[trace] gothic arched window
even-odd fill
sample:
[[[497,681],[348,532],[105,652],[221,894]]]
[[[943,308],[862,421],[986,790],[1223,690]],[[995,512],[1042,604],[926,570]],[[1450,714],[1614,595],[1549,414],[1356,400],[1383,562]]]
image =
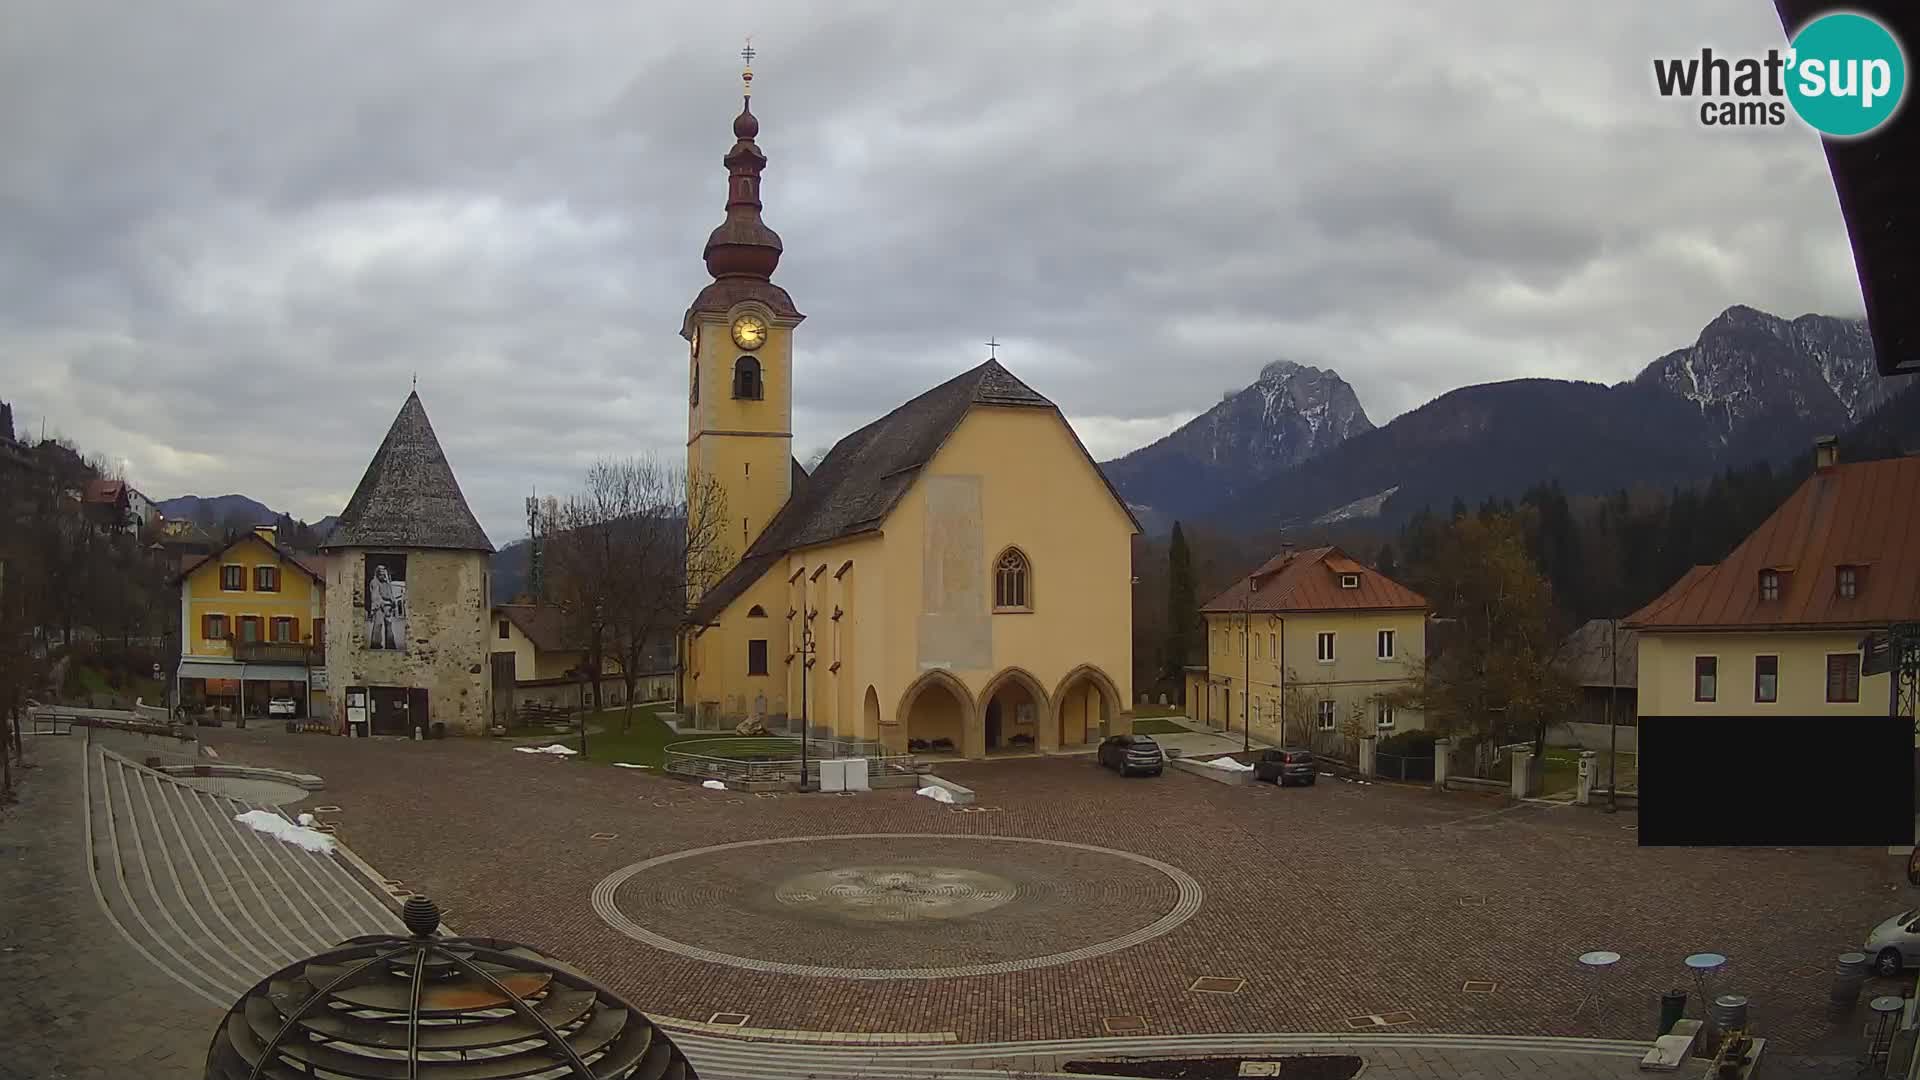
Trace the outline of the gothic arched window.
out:
[[[1027,557],[1016,548],[1007,548],[996,562],[994,588],[994,611],[1030,611],[1032,607],[1032,595],[1031,568]]]
[[[733,389],[733,397],[740,399],[759,400],[763,398],[763,388],[761,367],[757,359],[751,356],[741,356],[736,362],[734,370]]]

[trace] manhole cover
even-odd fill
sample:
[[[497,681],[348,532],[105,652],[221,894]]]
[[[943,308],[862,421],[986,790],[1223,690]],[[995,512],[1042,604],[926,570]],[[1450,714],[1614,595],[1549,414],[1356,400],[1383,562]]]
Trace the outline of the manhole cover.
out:
[[[1207,976],[1197,978],[1189,987],[1189,991],[1222,994],[1234,994],[1240,992],[1247,983],[1244,978]]]

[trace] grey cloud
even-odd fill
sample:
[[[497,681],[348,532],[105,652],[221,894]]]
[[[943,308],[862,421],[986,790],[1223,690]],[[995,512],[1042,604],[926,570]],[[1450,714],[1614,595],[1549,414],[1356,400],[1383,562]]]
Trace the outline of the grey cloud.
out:
[[[980,359],[996,334],[1006,363],[1078,419],[1097,454],[1116,454],[1203,409],[1278,355],[1340,370],[1378,422],[1462,383],[1526,375],[1622,379],[1735,301],[1793,314],[1859,310],[1844,235],[1816,140],[1797,129],[1711,134],[1651,89],[1651,57],[1778,41],[1768,5],[1739,0],[1659,7],[1493,0],[1468,6],[1348,0],[1337,19],[1304,4],[914,6],[576,3],[557,13],[506,2],[279,5],[0,1],[0,139],[0,395],[130,467],[150,494],[244,492],[313,518],[339,510],[414,377],[476,511],[498,542],[518,534],[523,494],[564,488],[599,454],[679,453],[685,439],[683,307],[704,281],[699,248],[719,217],[741,32],[756,34],[768,220],[788,244],[778,279],[809,315],[799,339],[796,452],[823,445]]]

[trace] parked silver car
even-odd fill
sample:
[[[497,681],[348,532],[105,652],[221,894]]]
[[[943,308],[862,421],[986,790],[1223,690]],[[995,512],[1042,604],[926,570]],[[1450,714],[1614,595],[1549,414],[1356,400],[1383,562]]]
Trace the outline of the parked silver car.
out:
[[[1875,973],[1885,976],[1897,976],[1905,967],[1920,965],[1920,909],[1913,909],[1885,920],[1869,933],[1863,951],[1871,957]]]

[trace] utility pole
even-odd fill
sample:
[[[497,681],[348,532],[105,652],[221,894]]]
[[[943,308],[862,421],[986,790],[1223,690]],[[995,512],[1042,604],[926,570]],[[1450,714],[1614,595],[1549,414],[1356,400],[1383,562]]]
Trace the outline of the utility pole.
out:
[[[1257,578],[1250,574],[1247,584],[1247,590],[1243,597],[1243,633],[1242,637],[1243,651],[1243,707],[1242,711],[1243,733],[1243,752],[1250,752],[1250,687],[1251,681],[1250,658],[1250,605]]]
[[[1606,705],[1606,715],[1609,727],[1610,743],[1608,796],[1607,813],[1617,813],[1617,791],[1618,783],[1617,760],[1617,726],[1613,713],[1614,698],[1617,692],[1618,670],[1617,656],[1618,618],[1610,618],[1609,649],[1611,672]]]

